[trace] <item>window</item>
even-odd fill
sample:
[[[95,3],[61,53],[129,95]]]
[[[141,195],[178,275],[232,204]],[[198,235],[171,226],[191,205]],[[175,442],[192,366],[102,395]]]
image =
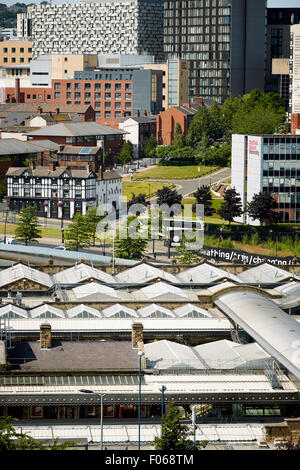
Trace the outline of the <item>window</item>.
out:
[[[40,100],[42,100],[42,95],[40,93],[38,96],[38,100],[42,101]]]
[[[101,117],[101,112],[100,111],[96,111],[96,115],[95,113],[96,117],[96,119],[102,118]]]
[[[73,89],[72,88],[72,83],[67,83],[66,85],[66,89],[69,90]]]
[[[128,91],[132,89],[132,85],[130,84],[125,84],[125,90]]]
[[[115,118],[121,118],[121,112],[120,111],[116,111],[115,114]]]
[[[68,72],[67,68],[66,70],[65,68],[64,73],[67,74]]]
[[[4,61],[4,63],[7,63],[8,60],[5,56]]]
[[[121,91],[121,84],[120,83],[116,83],[115,86],[115,90],[117,91]]]
[[[94,107],[96,108],[100,108],[101,107],[101,103],[99,102],[94,102]]]
[[[16,58],[12,58],[11,60],[13,64],[14,63],[16,62]]]
[[[91,93],[87,92],[84,93],[84,98],[87,99],[89,99],[91,97]]]
[[[6,46],[3,50],[4,53],[7,53],[8,51],[7,47]]]
[[[111,84],[106,83],[105,86],[105,90],[108,91],[106,90],[111,90]]]
[[[120,102],[116,102],[115,105],[115,109],[121,109],[121,103]]]
[[[84,88],[86,90],[90,90],[91,88],[91,84],[89,83],[85,83]]]
[[[75,83],[75,90],[80,90],[81,88],[81,83]]]
[[[96,100],[101,99],[101,93],[95,93],[95,97],[94,95],[95,99]]]
[[[28,52],[31,53],[32,52],[32,48],[28,48]]]
[[[111,98],[111,93],[105,93],[105,98],[106,100],[110,100]]]
[[[105,111],[105,118],[109,119],[110,117],[111,119],[111,112],[109,111]]]
[[[48,101],[49,100],[51,99],[51,95],[48,94],[47,97]]]
[[[99,83],[95,83],[95,88],[94,86],[95,90],[100,90],[101,88],[101,84]]]
[[[75,92],[75,99],[81,99],[81,93],[79,92]]]
[[[121,100],[121,93],[116,93],[115,96],[115,100]]]
[[[55,92],[54,95],[54,99],[56,100],[60,99],[60,92]]]
[[[24,53],[24,48],[20,48],[20,53]]]
[[[12,49],[12,53],[15,53],[16,52],[16,48],[13,47]]]
[[[126,102],[125,105],[125,109],[131,109],[131,103],[130,102]]]
[[[131,100],[132,96],[131,93],[126,93],[125,98],[127,100]]]
[[[20,58],[20,63],[24,63],[24,58]]]
[[[67,92],[66,95],[67,99],[71,99],[72,97],[72,93],[71,92]]]
[[[64,59],[65,62],[68,62],[68,58],[66,56]]]
[[[111,109],[111,102],[105,102],[105,109]]]
[[[36,95],[34,93],[32,96],[33,101],[34,100],[36,100]]]

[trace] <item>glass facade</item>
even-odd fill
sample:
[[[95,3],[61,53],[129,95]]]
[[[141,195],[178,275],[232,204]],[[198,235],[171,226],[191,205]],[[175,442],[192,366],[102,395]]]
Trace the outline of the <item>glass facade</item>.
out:
[[[165,2],[164,25],[164,51],[169,59],[175,56],[190,61],[190,69],[189,92],[190,97],[197,96],[222,102],[230,95],[230,52],[231,30],[231,8],[228,4],[228,0],[182,0]]]
[[[269,190],[277,201],[279,210],[282,214],[282,222],[300,223],[300,138],[287,136],[275,138],[271,136],[263,138],[263,190]]]

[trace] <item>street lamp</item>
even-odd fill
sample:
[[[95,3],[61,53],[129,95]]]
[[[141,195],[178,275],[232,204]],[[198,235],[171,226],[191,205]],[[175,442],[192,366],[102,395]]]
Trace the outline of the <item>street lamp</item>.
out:
[[[138,450],[140,450],[140,431],[141,413],[141,360],[145,353],[144,352],[140,350],[138,353],[139,361],[139,397],[138,416]]]
[[[103,397],[107,394],[102,394],[91,391],[93,390],[83,389],[79,389],[79,393],[80,392],[88,394],[95,394],[100,396],[101,400],[101,404],[100,423],[100,428],[101,432],[100,439],[100,450],[103,450]]]
[[[62,201],[58,201],[57,206],[58,208],[61,207],[61,225],[62,239],[62,243],[64,243],[64,210],[63,203]]]
[[[6,244],[6,228],[8,216],[9,209],[7,206],[5,209],[5,216],[4,231],[4,244]]]
[[[163,420],[164,412],[164,394],[167,388],[166,386],[162,385],[162,386],[160,390],[162,394],[161,399],[161,417]]]

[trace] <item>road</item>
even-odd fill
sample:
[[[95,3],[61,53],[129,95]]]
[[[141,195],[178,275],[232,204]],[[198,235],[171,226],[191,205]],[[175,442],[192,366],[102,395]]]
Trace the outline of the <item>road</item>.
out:
[[[198,179],[182,180],[164,180],[166,179],[160,180],[159,179],[153,180],[147,180],[147,182],[159,182],[169,184],[173,184],[177,186],[177,192],[184,197],[196,191],[199,186],[206,185],[210,185],[220,181],[228,179],[231,175],[231,168],[226,168],[213,173],[202,177]]]

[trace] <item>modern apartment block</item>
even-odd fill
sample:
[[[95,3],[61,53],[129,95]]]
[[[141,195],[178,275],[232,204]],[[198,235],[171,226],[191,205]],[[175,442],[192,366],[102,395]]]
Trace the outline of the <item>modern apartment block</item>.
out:
[[[23,13],[18,13],[17,16],[17,37],[20,38],[31,38],[32,34],[32,14],[31,7],[27,7],[27,12]]]
[[[241,196],[243,207],[244,209],[248,203],[252,201],[254,195],[264,190],[271,192],[277,202],[278,210],[282,215],[282,221],[288,223],[300,223],[300,136],[284,135],[260,135],[256,136],[244,135],[233,135],[232,140],[232,161],[231,184]],[[258,220],[254,221],[244,214],[239,218],[236,221],[253,225],[258,225]]]
[[[56,53],[61,54],[69,53],[78,54],[98,53],[135,54],[146,54],[153,55],[157,59],[163,59],[163,0],[100,0],[92,2],[83,2],[75,4],[62,4],[32,5],[32,27],[33,55],[36,59],[39,55]]]
[[[189,96],[215,100],[222,102],[231,95],[239,96],[256,88],[264,90],[266,40],[266,0],[170,0],[165,2],[164,19],[164,51],[168,58],[175,56],[190,62]]]
[[[291,27],[291,47],[292,45],[291,54],[291,73],[290,77],[291,85],[291,130],[293,134],[300,134],[300,24]]]
[[[279,92],[281,88],[279,83],[284,80],[288,80],[289,76],[289,72],[284,74],[282,70],[276,68],[272,71],[272,64],[276,60],[275,64],[278,67],[280,59],[290,59],[290,29],[292,25],[300,22],[300,8],[282,8],[268,8],[267,13],[267,53],[266,76],[266,91],[272,91]]]
[[[11,78],[25,76],[25,77],[29,76],[29,71],[30,67],[29,64],[32,58],[32,42],[27,40],[17,39],[14,40],[0,41],[0,78]]]
[[[91,105],[95,111],[96,122],[117,128],[121,118],[135,115],[139,112],[144,115],[157,114],[162,110],[162,71],[156,70],[147,70],[130,68],[114,69],[103,68],[89,71],[79,71],[74,73],[74,79],[51,80],[50,86],[22,86],[22,81],[19,86],[3,88],[2,98],[4,103],[8,100],[26,103],[48,103],[60,105]],[[22,101],[16,100],[18,95]]]
[[[163,82],[162,111],[174,106],[181,106],[189,101],[189,62],[176,58],[174,59],[168,59],[166,62],[158,64],[147,64],[143,65],[143,69],[161,70],[163,73]]]

